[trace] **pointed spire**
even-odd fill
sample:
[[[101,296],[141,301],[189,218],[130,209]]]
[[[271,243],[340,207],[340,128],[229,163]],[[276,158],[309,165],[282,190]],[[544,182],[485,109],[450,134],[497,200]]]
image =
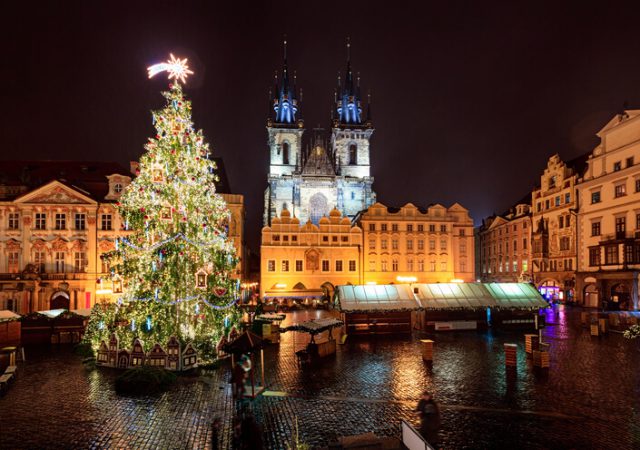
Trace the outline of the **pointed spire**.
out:
[[[338,97],[335,101],[337,115],[338,117],[335,126],[339,124],[352,126],[355,125],[362,125],[362,113],[360,89],[360,76],[358,72],[355,82],[351,65],[351,46],[350,37],[347,37],[347,67],[343,84],[338,76]]]
[[[298,103],[296,97],[296,89],[297,77],[295,71],[293,77],[293,88],[290,84],[288,64],[287,43],[286,34],[283,39],[283,62],[282,75],[279,84],[277,71],[275,77],[275,88],[273,96],[273,108],[275,116],[273,121],[277,124],[284,125],[294,124],[298,122],[300,127],[301,122],[296,116],[298,109]]]

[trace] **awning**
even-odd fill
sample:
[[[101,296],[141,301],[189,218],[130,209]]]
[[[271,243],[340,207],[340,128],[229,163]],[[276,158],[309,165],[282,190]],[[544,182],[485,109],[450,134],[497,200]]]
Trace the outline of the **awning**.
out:
[[[307,321],[284,328],[280,330],[281,332],[292,331],[296,331],[305,332],[313,335],[332,329],[332,328],[341,326],[345,323],[343,321],[333,318],[326,318],[322,319],[319,319]]]
[[[324,297],[324,291],[320,290],[298,290],[276,291],[271,291],[267,290],[264,297],[265,299],[284,298],[302,299],[309,298],[320,298]]]
[[[345,285],[336,287],[336,297],[338,304],[340,310],[346,312],[369,311],[409,311],[421,309],[409,285],[397,284],[399,285]]]
[[[9,310],[0,310],[0,322],[13,321],[18,320],[22,317],[21,316]]]

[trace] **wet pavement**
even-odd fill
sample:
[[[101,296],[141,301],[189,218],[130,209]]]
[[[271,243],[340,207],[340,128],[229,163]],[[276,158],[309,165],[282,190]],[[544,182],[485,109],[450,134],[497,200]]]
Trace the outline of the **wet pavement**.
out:
[[[422,390],[433,389],[442,409],[441,445],[445,448],[564,448],[625,449],[640,448],[640,340],[630,341],[615,333],[597,338],[581,328],[578,308],[549,313],[543,340],[550,343],[551,366],[547,373],[534,371],[524,352],[523,332],[461,332],[436,334],[433,366],[423,364],[418,337],[349,337],[334,356],[328,357],[319,365],[301,366],[294,353],[306,343],[300,334],[284,333],[280,344],[268,346],[264,354],[268,395],[248,403],[263,428],[267,448],[285,448],[297,421],[300,440],[319,448],[339,437],[372,431],[379,435],[399,437],[401,418],[418,425],[413,409]],[[155,397],[126,397],[115,394],[112,384],[117,372],[110,370],[86,370],[78,357],[66,348],[27,351],[27,362],[20,365],[18,379],[0,402],[0,449],[39,448],[164,448],[171,449],[212,448],[210,424],[215,416],[223,418],[219,448],[229,448],[231,421],[237,406],[232,400],[227,367],[198,376],[182,377],[171,390]],[[503,343],[518,343],[518,370],[515,376],[505,374]],[[295,321],[327,313],[312,311],[296,313]],[[292,322],[291,315],[283,325]]]

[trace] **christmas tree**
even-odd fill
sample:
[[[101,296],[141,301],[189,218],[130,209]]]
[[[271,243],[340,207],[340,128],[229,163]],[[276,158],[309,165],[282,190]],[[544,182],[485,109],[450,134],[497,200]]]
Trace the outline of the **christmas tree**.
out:
[[[230,213],[223,198],[215,192],[216,165],[210,158],[210,152],[201,130],[195,132],[191,118],[191,103],[184,98],[179,75],[164,95],[167,101],[165,108],[152,113],[156,134],[145,145],[146,153],[141,157],[135,178],[123,193],[117,206],[123,225],[122,236],[116,239],[115,250],[107,255],[114,285],[122,283],[123,288],[116,304],[96,306],[84,337],[96,351],[101,340],[108,341],[110,334],[115,332],[123,348],[129,347],[135,338],[140,338],[147,352],[156,342],[165,345],[171,336],[175,336],[184,344],[191,341],[202,357],[212,356],[217,342],[239,318],[239,310],[234,306],[238,295],[238,282],[230,276],[237,262],[233,244],[227,236]]]

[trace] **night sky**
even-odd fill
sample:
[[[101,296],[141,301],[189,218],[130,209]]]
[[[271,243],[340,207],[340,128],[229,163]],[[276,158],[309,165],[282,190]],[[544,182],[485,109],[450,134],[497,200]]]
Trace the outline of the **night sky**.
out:
[[[3,61],[0,65],[2,88],[1,159],[57,159],[116,160],[124,164],[139,157],[147,137],[154,134],[149,111],[164,106],[160,91],[168,86],[164,75],[148,81],[145,67],[168,58],[169,52],[188,58],[195,75],[188,81],[186,94],[193,102],[194,121],[212,145],[214,155],[223,157],[233,191],[246,195],[248,243],[257,248],[268,164],[266,124],[269,88],[273,85],[273,72],[282,68],[282,37],[287,34],[289,67],[297,71],[298,85],[304,92],[302,112],[308,130],[319,125],[328,129],[337,72],[346,70],[346,36],[352,41],[352,67],[361,74],[363,91],[371,90],[374,133],[372,141],[372,172],[379,201],[391,206],[460,203],[470,210],[476,222],[522,198],[537,182],[549,156],[557,152],[566,161],[587,152],[598,142],[594,134],[627,102],[630,108],[640,108],[640,75],[639,2],[524,2],[381,2],[379,7],[370,2],[179,2],[53,1],[30,6],[3,5]]]

